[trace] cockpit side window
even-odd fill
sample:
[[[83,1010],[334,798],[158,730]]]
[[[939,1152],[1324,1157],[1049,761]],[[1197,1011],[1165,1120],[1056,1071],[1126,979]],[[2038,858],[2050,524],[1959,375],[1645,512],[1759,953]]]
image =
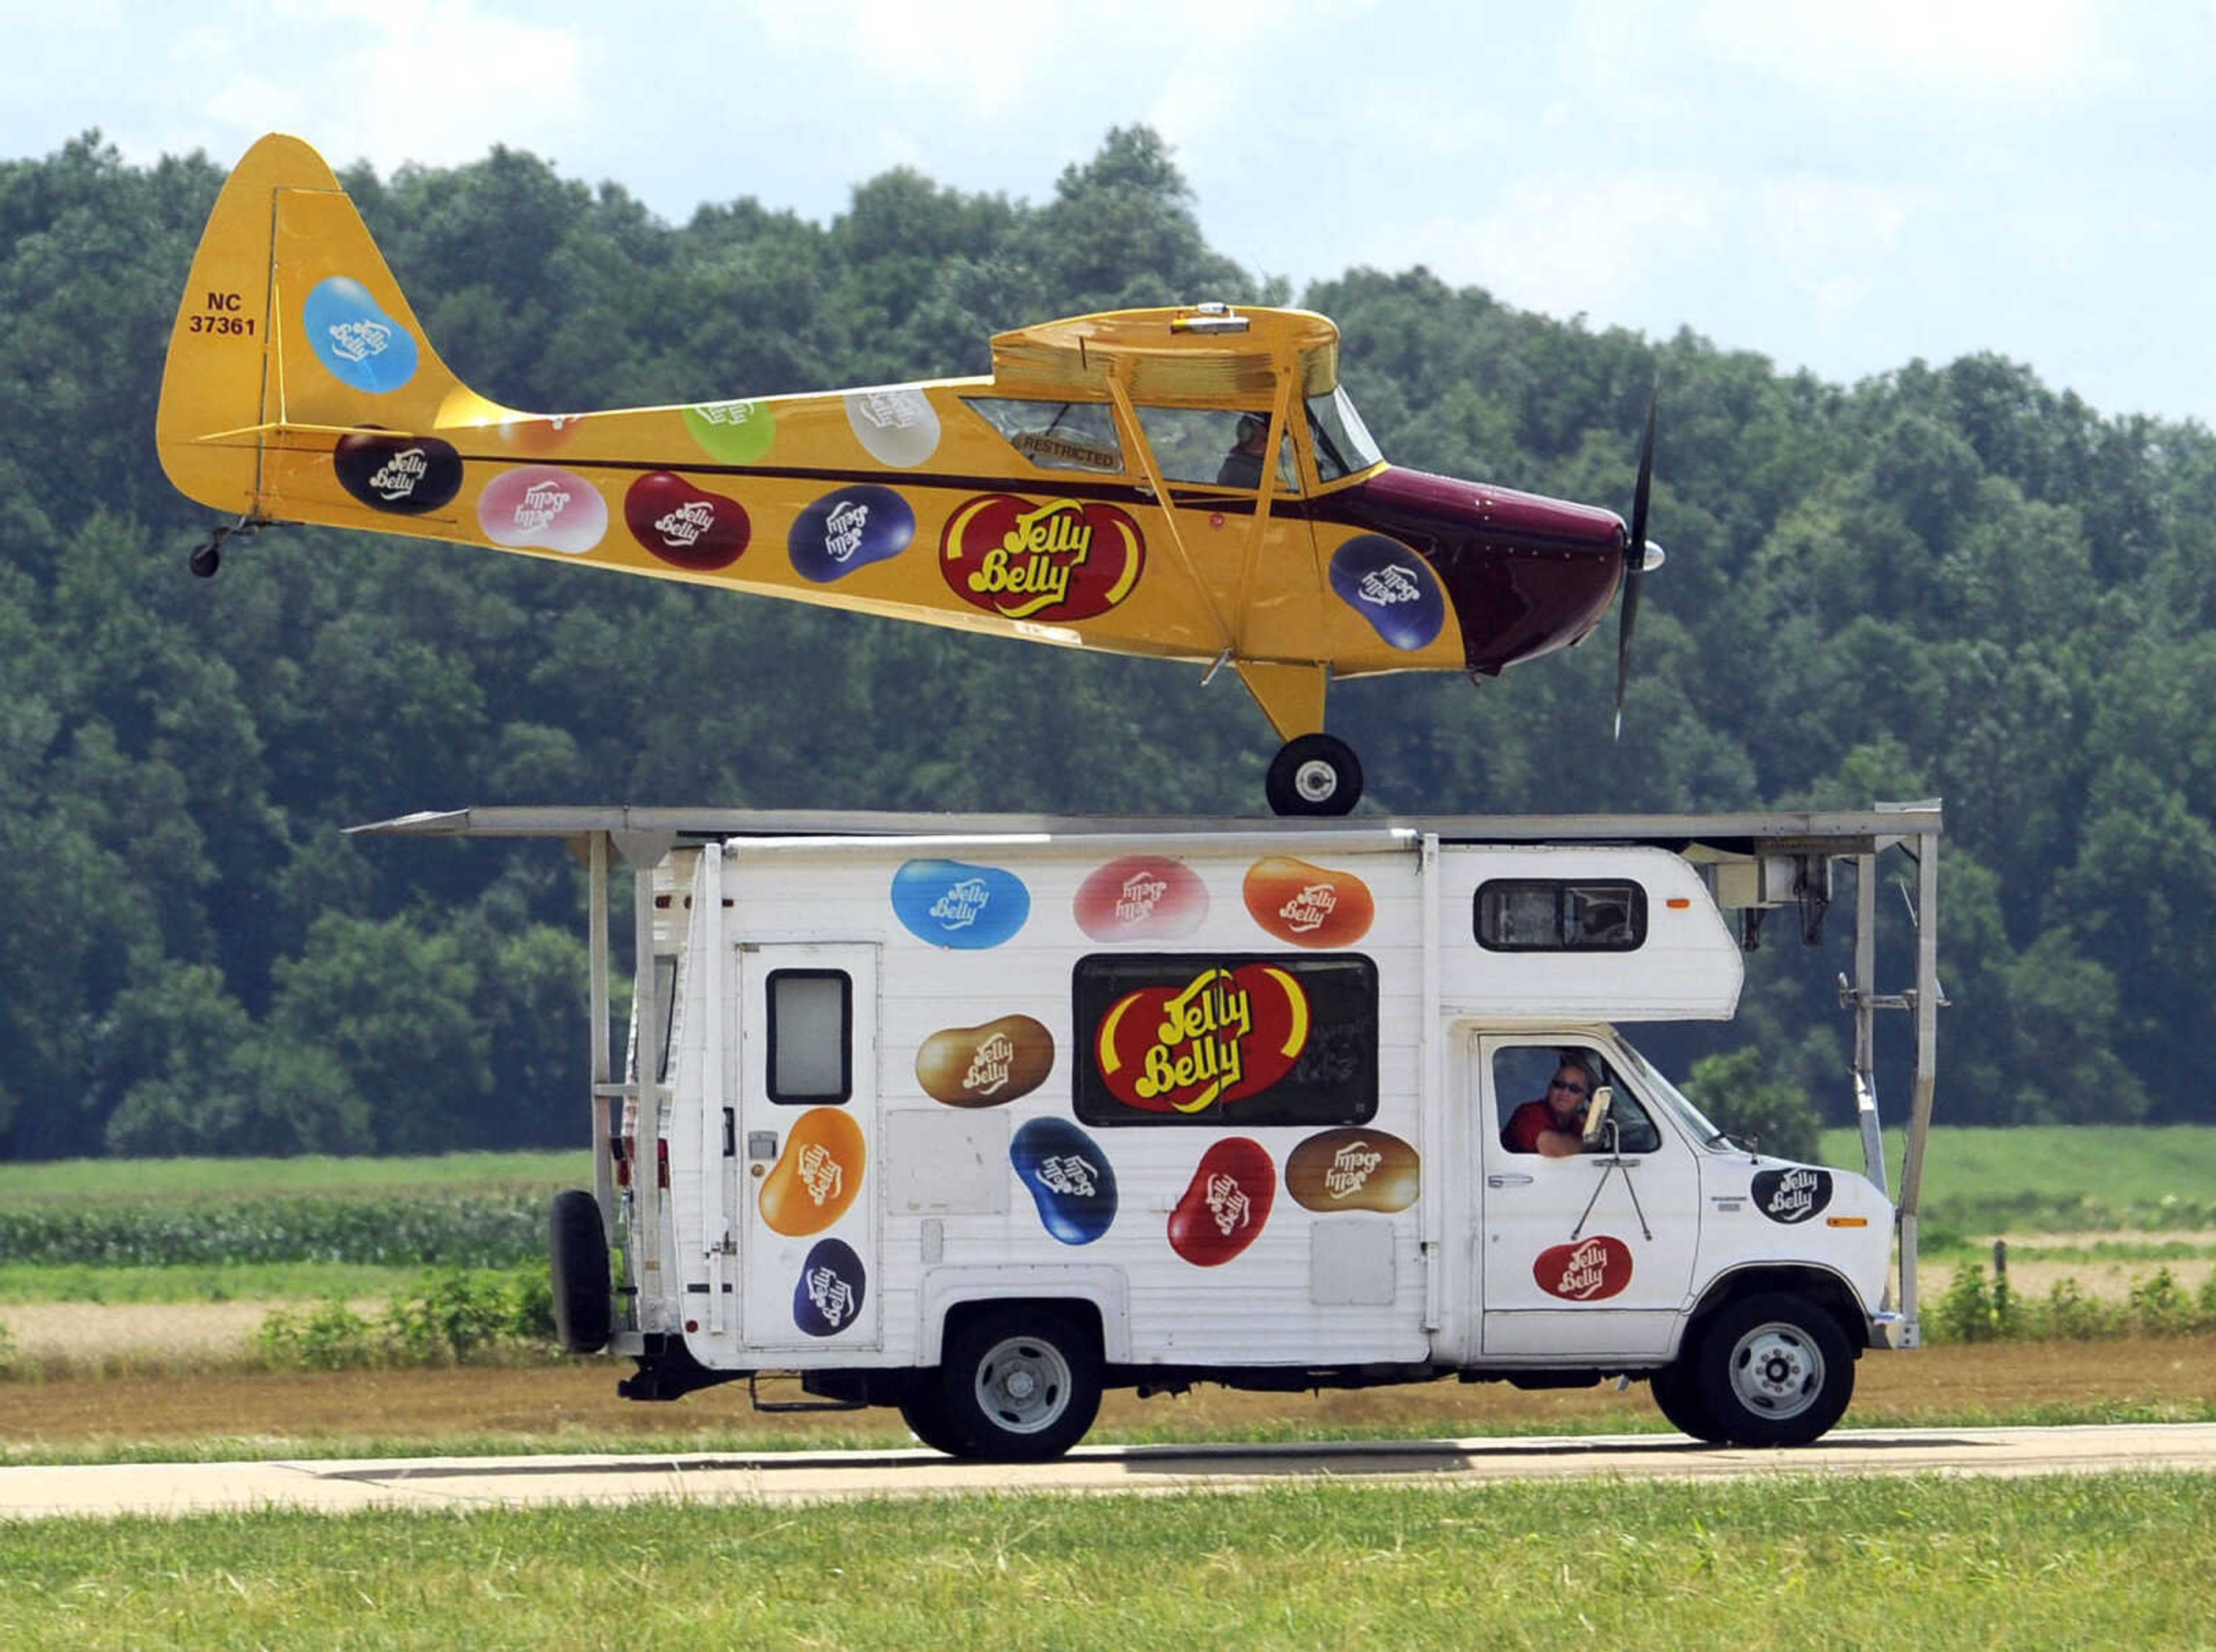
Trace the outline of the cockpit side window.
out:
[[[964,402],[994,428],[1027,464],[1041,470],[1122,474],[1124,460],[1111,408],[1106,402],[1058,402],[969,396]]]
[[[1135,408],[1142,428],[1165,482],[1259,491],[1261,466],[1260,443],[1266,439],[1267,411],[1139,405]],[[1280,441],[1277,493],[1281,495],[1300,492],[1290,431]],[[1262,421],[1262,433],[1254,433],[1254,421]]]

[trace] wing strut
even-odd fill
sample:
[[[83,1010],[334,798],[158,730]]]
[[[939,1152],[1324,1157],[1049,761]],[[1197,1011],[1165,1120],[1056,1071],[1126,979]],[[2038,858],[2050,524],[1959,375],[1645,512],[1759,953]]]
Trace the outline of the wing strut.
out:
[[[1179,563],[1194,586],[1215,629],[1219,648],[1232,656],[1235,665],[1239,639],[1224,620],[1212,594],[1191,558],[1177,524],[1177,508],[1155,462],[1123,381],[1123,362],[1115,359],[1105,378],[1115,414],[1123,427],[1123,438],[1138,458],[1144,477],[1161,506],[1169,536]]]

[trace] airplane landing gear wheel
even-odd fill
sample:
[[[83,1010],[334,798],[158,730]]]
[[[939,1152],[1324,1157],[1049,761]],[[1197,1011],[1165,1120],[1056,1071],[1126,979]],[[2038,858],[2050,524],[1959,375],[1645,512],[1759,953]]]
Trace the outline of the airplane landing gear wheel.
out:
[[[1317,734],[1297,737],[1283,746],[1271,764],[1265,782],[1265,792],[1272,812],[1281,816],[1347,814],[1354,807],[1363,792],[1363,772],[1353,751],[1343,742],[1327,734]]]

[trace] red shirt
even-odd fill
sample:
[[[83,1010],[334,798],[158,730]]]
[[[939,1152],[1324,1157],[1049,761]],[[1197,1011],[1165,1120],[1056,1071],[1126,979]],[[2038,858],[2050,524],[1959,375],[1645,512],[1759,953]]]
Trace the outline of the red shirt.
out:
[[[1512,1115],[1503,1133],[1503,1140],[1511,1151],[1535,1153],[1540,1151],[1539,1138],[1543,1132],[1561,1130],[1548,1102],[1544,1098],[1524,1103]]]

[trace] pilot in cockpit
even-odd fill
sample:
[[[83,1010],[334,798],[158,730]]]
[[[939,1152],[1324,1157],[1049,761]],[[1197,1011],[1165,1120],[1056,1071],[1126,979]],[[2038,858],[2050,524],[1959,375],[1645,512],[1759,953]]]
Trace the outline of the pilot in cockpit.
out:
[[[1234,447],[1225,456],[1216,479],[1218,485],[1250,488],[1259,488],[1269,427],[1269,415],[1247,411],[1236,422]]]

